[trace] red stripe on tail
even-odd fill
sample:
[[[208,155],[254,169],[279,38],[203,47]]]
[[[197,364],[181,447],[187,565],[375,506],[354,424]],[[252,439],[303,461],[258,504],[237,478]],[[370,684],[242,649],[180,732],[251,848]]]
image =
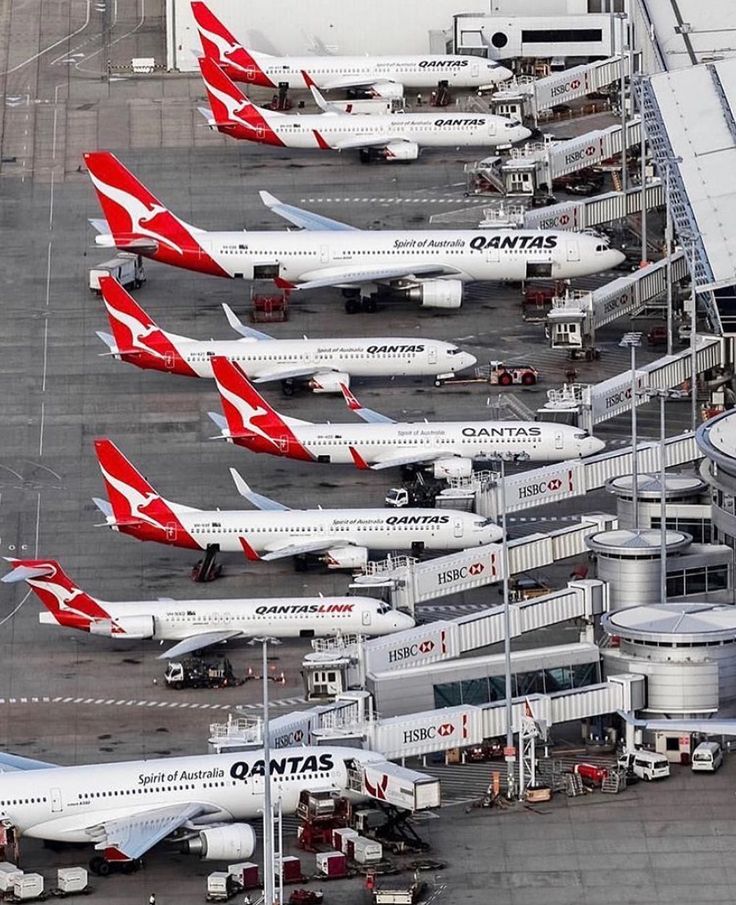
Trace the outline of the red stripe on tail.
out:
[[[268,77],[251,53],[239,43],[225,26],[204,3],[196,0],[192,4],[192,10],[198,29],[205,56],[213,60],[235,80],[248,82],[265,87],[276,87],[275,83]]]

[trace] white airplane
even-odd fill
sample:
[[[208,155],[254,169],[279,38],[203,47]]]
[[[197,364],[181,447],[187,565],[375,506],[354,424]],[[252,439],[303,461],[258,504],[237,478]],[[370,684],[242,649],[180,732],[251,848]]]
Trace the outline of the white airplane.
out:
[[[307,87],[303,72],[323,90],[362,90],[371,95],[386,98],[401,98],[404,87],[433,89],[443,80],[457,88],[490,89],[500,82],[511,78],[513,73],[498,63],[474,56],[437,54],[377,56],[331,56],[278,57],[245,49],[202,1],[194,0],[192,7],[204,54],[212,59],[234,80],[275,89],[283,82],[296,89]]]
[[[249,637],[264,635],[281,638],[308,638],[344,634],[378,636],[408,629],[416,624],[410,616],[396,611],[382,601],[365,597],[327,597],[305,598],[292,597],[239,599],[187,600],[130,601],[110,602],[92,597],[77,586],[55,560],[31,560],[9,559],[14,569],[0,579],[5,583],[24,581],[34,590],[48,612],[39,613],[39,623],[58,625],[118,640],[153,640],[179,642],[158,657],[162,659],[172,659],[212,645]]]
[[[295,381],[304,381],[316,393],[340,393],[342,385],[349,386],[351,377],[433,376],[441,379],[475,365],[476,358],[451,343],[419,337],[404,338],[398,337],[299,339],[276,339],[242,324],[227,304],[223,305],[229,324],[243,338],[230,341],[200,341],[163,331],[113,277],[101,277],[100,286],[112,333],[97,332],[113,357],[145,369],[152,369],[177,374],[207,378],[213,377],[212,357],[222,356],[236,362],[255,384],[279,380],[286,395],[293,393]]]
[[[173,842],[204,859],[233,863],[248,860],[256,848],[255,832],[246,821],[260,819],[263,809],[265,768],[262,750],[228,754],[174,757],[113,763],[62,766],[8,754],[0,754],[0,819],[9,821],[22,836],[66,843],[92,843],[100,854],[91,859],[90,868],[95,874],[108,875],[115,866],[129,872],[137,869],[141,857],[161,841]],[[367,797],[351,794],[347,775],[355,766],[386,763],[384,756],[372,751],[331,746],[282,748],[272,751],[270,772],[274,802],[280,798],[283,814],[294,814],[302,791],[333,792],[355,798]]]
[[[503,536],[500,528],[491,520],[466,512],[451,510],[403,509],[400,514],[390,509],[310,509],[294,510],[251,490],[235,469],[230,469],[238,492],[261,511],[242,511],[200,510],[163,499],[108,438],[95,440],[95,450],[110,501],[94,499],[112,529],[139,539],[200,550],[244,553],[247,559],[269,561],[295,556],[301,565],[307,556],[317,556],[331,568],[358,569],[366,566],[369,550],[386,551],[411,548],[413,552],[459,550],[495,542]]]
[[[420,465],[431,465],[437,478],[466,477],[473,473],[473,462],[523,452],[532,461],[552,462],[588,456],[601,451],[606,444],[577,428],[553,423],[513,421],[398,422],[363,406],[345,386],[343,392],[349,407],[367,423],[314,423],[285,416],[274,410],[249,381],[237,365],[227,359],[215,357],[212,363],[224,415],[208,413],[226,440],[255,452],[320,463],[353,464],[363,470]]]
[[[309,76],[303,75],[323,113],[294,115],[266,110],[253,104],[215,62],[204,56],[199,62],[211,109],[199,108],[211,127],[233,138],[280,147],[341,151],[358,150],[362,162],[380,158],[390,162],[416,160],[423,147],[494,148],[526,140],[533,133],[519,121],[491,114],[452,112],[373,114],[351,114],[326,101],[311,83]]]
[[[460,308],[464,283],[478,280],[519,281],[534,278],[568,279],[611,269],[623,261],[623,253],[611,249],[607,238],[588,233],[534,230],[435,230],[360,230],[341,222],[283,203],[265,191],[260,197],[272,211],[302,229],[298,231],[210,232],[189,225],[174,215],[109,152],[89,152],[83,156],[107,220],[93,220],[97,244],[140,254],[158,261],[191,270],[226,277],[253,280],[273,279],[283,289],[312,289],[335,286],[344,288],[349,313],[360,310],[361,287],[373,287],[420,301],[424,307]],[[368,308],[375,308],[375,299],[370,298]]]

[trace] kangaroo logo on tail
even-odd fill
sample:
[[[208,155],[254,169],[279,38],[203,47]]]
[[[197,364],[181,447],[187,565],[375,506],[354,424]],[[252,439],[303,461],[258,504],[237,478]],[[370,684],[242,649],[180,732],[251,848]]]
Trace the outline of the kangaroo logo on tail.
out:
[[[266,87],[276,87],[273,81],[268,77],[252,55],[239,43],[224,25],[201,0],[196,0],[192,4],[192,11],[197,25],[204,54],[226,70],[230,76],[240,81],[248,81]]]
[[[170,339],[115,278],[108,276],[99,278],[100,288],[115,342],[121,359],[136,364],[141,367],[173,372],[190,376],[197,376],[196,372],[189,366]]]
[[[110,619],[109,614],[100,606],[99,602],[75,585],[56,561],[10,559],[14,569],[1,580],[8,582],[23,580],[31,587],[58,624],[79,629],[88,630],[91,622],[101,619]]]
[[[173,265],[221,276],[230,276],[202,247],[194,234],[203,232],[176,217],[110,152],[85,152],[84,159],[103,211],[111,230],[115,244],[122,249],[129,249]]]
[[[201,549],[199,545],[186,530],[168,502],[160,496],[145,478],[139,473],[114,444],[107,438],[95,440],[95,450],[114,517],[113,528],[143,540],[153,540],[174,545]]]
[[[215,122],[219,130],[238,138],[280,146],[284,144],[274,131],[263,112],[247,98],[220,67],[210,57],[199,58],[200,69],[207,92]]]
[[[216,356],[212,358],[212,366],[230,436],[235,443],[258,452],[263,452],[311,461],[313,457],[304,447],[282,416],[272,408],[247,379],[242,370],[227,358]]]

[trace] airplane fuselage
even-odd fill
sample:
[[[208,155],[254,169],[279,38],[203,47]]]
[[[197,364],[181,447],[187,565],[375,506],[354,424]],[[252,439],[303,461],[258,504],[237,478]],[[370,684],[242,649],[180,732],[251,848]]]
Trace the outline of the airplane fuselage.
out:
[[[564,425],[533,422],[469,422],[394,423],[354,423],[290,425],[282,437],[254,433],[232,441],[254,451],[290,457],[306,451],[314,461],[339,464],[354,464],[356,458],[351,448],[368,464],[379,462],[390,457],[399,457],[436,451],[439,459],[443,454],[449,459],[456,457],[479,460],[524,454],[532,461],[549,462],[583,457],[602,450],[603,444],[577,428]]]
[[[163,807],[194,802],[203,803],[208,822],[256,819],[263,806],[264,769],[262,751],[231,754],[178,757],[0,773],[0,818],[6,818],[26,836],[56,841],[93,843],[89,829],[106,821],[136,817]],[[351,760],[384,760],[379,755],[350,748],[282,748],[271,753],[271,772],[274,800],[280,798],[284,814],[294,813],[301,790],[324,791],[345,791],[347,787],[347,762]]]

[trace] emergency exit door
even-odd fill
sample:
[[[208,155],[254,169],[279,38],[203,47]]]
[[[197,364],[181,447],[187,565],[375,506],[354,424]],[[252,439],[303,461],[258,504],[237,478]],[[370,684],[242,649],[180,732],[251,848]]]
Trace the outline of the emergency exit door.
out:
[[[51,800],[51,808],[52,812],[61,812],[63,809],[63,803],[61,790],[58,788],[52,788],[50,792]]]

